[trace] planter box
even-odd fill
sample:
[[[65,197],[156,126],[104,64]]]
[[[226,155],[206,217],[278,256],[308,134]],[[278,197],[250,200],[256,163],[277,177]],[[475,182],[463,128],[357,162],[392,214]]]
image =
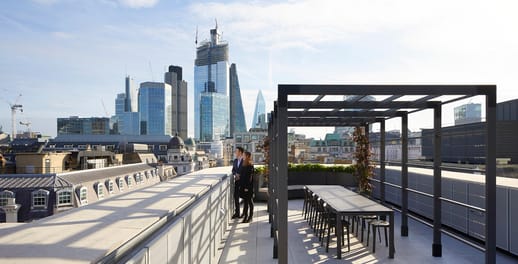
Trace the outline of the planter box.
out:
[[[309,171],[290,171],[288,174],[288,199],[297,199],[304,198],[304,195],[302,187],[305,185],[340,185],[346,187],[351,187],[355,188],[359,185],[357,179],[353,174],[342,172],[331,172]],[[263,183],[263,175],[254,175],[254,183],[255,201],[267,201],[268,189],[266,188],[260,188]]]
[[[349,173],[341,172],[321,172],[317,171],[313,172],[309,171],[304,171],[298,172],[294,171],[290,171],[288,174],[288,185],[340,185],[346,187],[358,187],[358,182],[355,176]]]

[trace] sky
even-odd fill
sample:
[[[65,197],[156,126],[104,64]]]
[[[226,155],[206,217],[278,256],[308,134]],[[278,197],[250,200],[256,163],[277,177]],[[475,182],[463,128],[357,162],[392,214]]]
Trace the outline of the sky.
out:
[[[498,88],[498,102],[518,98],[518,1],[437,0],[433,1],[407,0],[364,0],[238,1],[122,0],[2,0],[0,5],[0,126],[10,133],[10,111],[8,102],[14,102],[20,93],[19,103],[23,104],[24,112],[17,115],[19,121],[32,122],[31,130],[52,136],[56,136],[56,117],[113,115],[115,95],[124,91],[124,78],[128,73],[138,84],[145,81],[163,81],[163,73],[169,64],[182,66],[189,91],[189,113],[193,113],[193,81],[196,27],[199,40],[207,39],[216,19],[225,40],[229,42],[230,62],[237,65],[246,120],[250,128],[257,94],[261,89],[269,112],[277,95],[277,84],[299,83],[354,84],[362,83],[475,84],[496,84]],[[409,116],[409,128],[413,131],[432,126],[430,111]],[[333,128],[295,128],[296,132],[313,137],[322,137]],[[443,126],[453,125],[453,105],[443,108]],[[398,129],[400,121],[394,120],[387,123],[387,129]],[[193,116],[189,115],[189,134],[193,134]],[[482,102],[480,98],[473,98],[470,102]]]

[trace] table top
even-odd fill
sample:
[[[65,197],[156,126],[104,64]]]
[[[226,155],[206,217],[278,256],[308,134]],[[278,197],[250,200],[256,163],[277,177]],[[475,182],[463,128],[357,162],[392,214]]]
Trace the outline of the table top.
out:
[[[355,192],[349,190],[339,185],[306,185],[307,188],[316,194],[328,204],[332,208],[338,212],[342,212],[346,213],[348,212],[371,213],[390,213],[394,211],[387,207],[365,197]]]

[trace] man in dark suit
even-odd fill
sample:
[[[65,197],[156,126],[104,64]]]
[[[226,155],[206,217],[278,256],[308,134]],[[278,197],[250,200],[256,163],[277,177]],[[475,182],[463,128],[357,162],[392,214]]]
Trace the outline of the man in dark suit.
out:
[[[240,212],[240,205],[239,201],[240,195],[239,191],[240,187],[240,180],[239,176],[241,165],[243,158],[244,149],[241,147],[236,147],[235,154],[235,158],[233,162],[232,173],[234,177],[234,201],[235,207],[234,214],[231,219],[239,218],[241,217]]]

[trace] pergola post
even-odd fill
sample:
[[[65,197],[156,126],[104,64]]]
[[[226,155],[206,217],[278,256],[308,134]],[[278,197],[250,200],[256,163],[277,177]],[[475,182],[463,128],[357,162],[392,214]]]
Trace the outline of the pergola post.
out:
[[[486,98],[486,160],[485,195],[485,228],[486,226],[485,235],[485,248],[486,252],[485,259],[485,263],[496,263],[496,182],[496,119],[497,121],[496,109],[497,105],[496,100],[496,87],[487,91]]]
[[[441,133],[442,113],[442,106],[439,104],[434,107],[434,138],[433,143],[434,147],[433,176],[433,233],[432,256],[437,257],[442,257],[441,227],[441,212],[442,208],[440,199],[442,194],[441,176],[442,154],[442,137]]]
[[[401,145],[402,149],[401,158],[401,194],[402,203],[401,201],[402,206],[401,223],[401,236],[408,236],[408,114],[406,113],[401,116],[402,126],[402,134],[401,132],[402,140]]]
[[[379,177],[380,183],[380,199],[383,204],[385,204],[385,172],[386,174],[385,167],[385,143],[386,145],[385,138],[385,120],[381,120],[383,121],[380,121],[380,156],[379,160],[380,164],[380,179]]]
[[[288,264],[288,218],[287,214],[288,210],[288,191],[287,187],[288,169],[288,147],[287,132],[288,128],[287,95],[279,86],[278,92],[277,119],[277,134],[279,139],[276,143],[278,151],[277,153],[278,167],[278,190],[277,194],[278,200],[277,199],[278,213],[278,224],[277,228],[278,232],[278,263],[284,264]]]
[[[272,182],[273,164],[274,158],[272,155],[272,147],[274,146],[273,141],[273,136],[272,129],[273,131],[273,126],[271,118],[270,119],[268,123],[268,128],[269,150],[269,158],[268,165],[269,171],[268,192],[267,209],[269,217],[269,221],[271,230],[271,232],[270,236],[273,237],[272,212],[273,206],[272,208],[271,202],[273,200],[268,198],[273,197],[272,191],[272,187],[273,183]],[[273,116],[273,112],[272,115],[270,116]]]
[[[274,102],[274,111],[272,115],[272,140],[271,144],[272,154],[272,159],[273,159],[271,171],[272,175],[272,196],[268,198],[271,200],[272,210],[272,218],[271,235],[274,239],[273,250],[273,258],[276,259],[278,258],[278,220],[279,216],[278,211],[278,186],[278,152],[277,143],[278,139],[277,128],[277,102]]]

